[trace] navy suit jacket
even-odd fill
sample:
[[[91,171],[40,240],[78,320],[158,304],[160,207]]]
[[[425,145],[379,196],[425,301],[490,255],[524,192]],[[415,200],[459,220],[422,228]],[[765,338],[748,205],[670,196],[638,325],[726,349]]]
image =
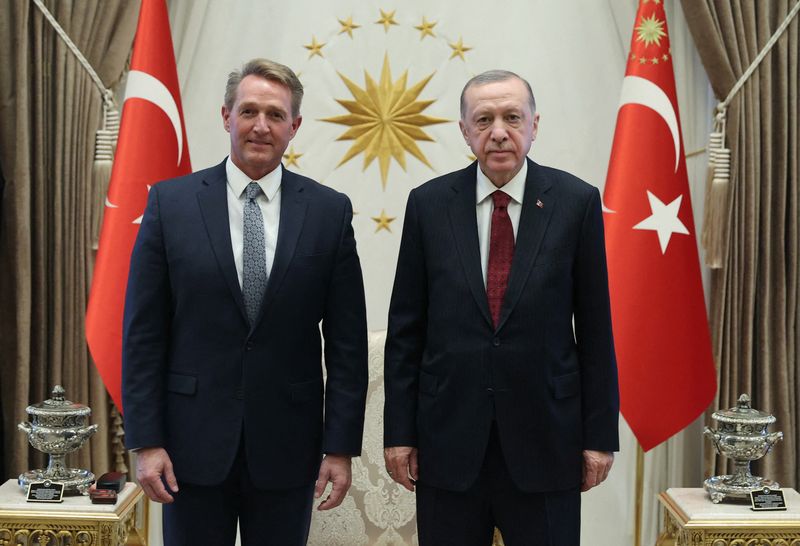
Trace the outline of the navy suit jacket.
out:
[[[362,276],[351,223],[352,209],[346,196],[284,169],[281,184],[281,209],[276,254],[257,322],[249,325],[233,258],[227,207],[225,161],[215,167],[153,185],[133,252],[125,307],[123,337],[123,399],[127,448],[166,447],[178,479],[202,485],[219,484],[229,472],[243,438],[251,477],[259,489],[284,489],[308,484],[316,479],[322,453],[360,455],[367,382],[366,317]],[[323,385],[320,321],[323,334],[327,383]]]
[[[449,490],[465,490],[477,479],[494,418],[509,471],[517,486],[526,491],[553,491],[576,487],[582,482],[582,450],[614,451],[618,449],[618,387],[611,325],[601,206],[597,189],[565,172],[537,165],[530,159],[513,261],[497,329],[492,324],[481,267],[476,210],[476,163],[417,187],[409,196],[391,304],[385,355],[385,445],[418,447],[420,483]]]

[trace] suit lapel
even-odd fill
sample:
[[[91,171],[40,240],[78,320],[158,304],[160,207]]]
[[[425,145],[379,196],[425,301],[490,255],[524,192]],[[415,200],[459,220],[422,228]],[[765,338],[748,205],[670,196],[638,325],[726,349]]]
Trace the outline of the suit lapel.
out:
[[[247,316],[245,310],[232,250],[227,201],[227,180],[225,168],[225,161],[211,170],[203,180],[203,188],[196,194],[212,249],[232,296],[240,310],[243,318],[247,323]]]
[[[488,323],[492,324],[481,267],[481,260],[479,246],[476,207],[476,162],[460,172],[459,176],[452,182],[452,188],[455,194],[450,202],[449,211],[452,229],[460,259],[472,294],[483,316]]]
[[[260,309],[259,320],[277,293],[293,256],[302,229],[307,207],[304,184],[298,176],[284,168],[281,183],[281,202],[280,219],[276,250],[263,302]]]
[[[556,196],[547,194],[552,184],[536,163],[528,160],[528,168],[522,208],[509,280],[502,307],[498,326],[498,330],[502,327],[519,299],[528,276],[541,246],[542,241],[556,204]],[[542,203],[541,207],[536,203]]]

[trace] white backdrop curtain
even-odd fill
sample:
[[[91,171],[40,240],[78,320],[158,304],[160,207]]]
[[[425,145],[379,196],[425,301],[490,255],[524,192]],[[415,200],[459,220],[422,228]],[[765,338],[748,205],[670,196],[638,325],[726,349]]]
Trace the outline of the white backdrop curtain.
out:
[[[356,212],[354,223],[366,280],[369,324],[371,331],[384,329],[406,197],[410,189],[436,175],[462,167],[471,160],[458,130],[458,97],[466,79],[488,68],[505,68],[517,72],[531,81],[541,116],[539,135],[530,154],[536,162],[568,170],[602,189],[610,152],[620,91],[637,4],[634,0],[554,2],[541,0],[510,0],[499,4],[469,0],[451,2],[338,0],[334,2],[257,0],[169,0],[169,7],[189,144],[195,170],[218,163],[229,151],[229,140],[221,125],[220,109],[227,72],[253,57],[268,57],[293,67],[306,87],[302,125],[292,145],[299,157],[290,168],[349,194]],[[416,100],[433,101],[421,114],[449,120],[445,123],[419,126],[432,140],[415,142],[431,167],[406,152],[406,169],[391,158],[384,186],[377,159],[363,170],[363,153],[338,166],[354,141],[336,141],[347,126],[321,120],[349,114],[337,100],[355,100],[341,76],[364,89],[366,72],[378,83],[386,57],[394,84],[407,70],[407,88],[433,75]],[[367,441],[359,469],[366,478],[355,485],[343,511],[314,516],[310,544],[415,544],[414,521],[392,523],[390,514],[380,506],[407,503],[383,476],[379,442]],[[636,441],[622,418],[620,422],[622,448],[607,484],[583,496],[583,535],[585,544],[633,544]],[[686,153],[704,148],[712,115],[709,87],[678,1],[665,0],[675,69]],[[660,517],[655,498],[658,492],[673,486],[700,486],[703,444],[698,423],[646,455],[643,544],[654,544]],[[706,157],[703,153],[687,159],[696,225],[701,226]],[[377,408],[382,397],[380,366],[373,365],[369,405]],[[366,426],[379,432],[382,425],[374,415]],[[396,24],[378,24],[382,9]],[[424,23],[436,22],[431,35],[423,36]],[[459,41],[470,50],[453,57]],[[313,55],[313,42],[323,43],[319,55]],[[344,31],[348,19],[359,27]],[[381,216],[390,229],[379,229]]]

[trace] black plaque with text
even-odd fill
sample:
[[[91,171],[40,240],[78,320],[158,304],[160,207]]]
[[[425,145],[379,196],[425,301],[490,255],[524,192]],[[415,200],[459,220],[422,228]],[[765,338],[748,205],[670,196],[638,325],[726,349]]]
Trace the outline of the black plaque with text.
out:
[[[59,503],[63,501],[62,494],[63,496],[64,485],[59,483],[46,480],[42,482],[34,482],[29,484],[26,501],[29,502]]]
[[[786,506],[783,491],[780,489],[770,489],[766,487],[759,490],[750,491],[751,505],[751,509],[755,511],[775,511],[786,510]]]

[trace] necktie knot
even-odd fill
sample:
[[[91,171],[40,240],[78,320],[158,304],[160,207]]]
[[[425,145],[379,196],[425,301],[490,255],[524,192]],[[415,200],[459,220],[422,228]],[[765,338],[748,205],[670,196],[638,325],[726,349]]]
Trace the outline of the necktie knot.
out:
[[[498,190],[492,193],[492,198],[494,203],[494,207],[501,209],[506,209],[511,199],[511,197],[503,191]]]
[[[250,182],[245,189],[247,199],[252,201],[255,200],[262,191],[260,186],[255,182]]]

